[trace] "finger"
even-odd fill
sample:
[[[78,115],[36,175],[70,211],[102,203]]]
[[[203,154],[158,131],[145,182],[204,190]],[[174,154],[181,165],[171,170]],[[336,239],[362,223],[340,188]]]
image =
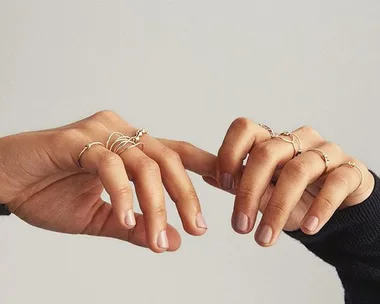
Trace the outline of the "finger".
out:
[[[201,235],[205,233],[207,229],[207,225],[202,214],[201,208],[197,194],[191,181],[183,165],[179,154],[150,136],[144,136],[141,140],[144,146],[144,152],[150,157],[157,162],[160,168],[163,182],[168,194],[176,205],[179,214],[183,224],[184,230],[193,235]]]
[[[217,158],[216,156],[193,145],[189,143],[182,141],[177,141],[165,139],[160,138],[159,141],[163,144],[177,153],[180,157],[185,168],[199,175],[212,177],[216,180],[216,170]]]
[[[206,177],[202,177],[205,182],[210,185],[218,189],[222,190],[220,185],[217,180],[213,179],[215,178],[204,176]],[[235,193],[233,188],[232,190],[228,191],[224,190],[225,191],[230,193],[234,195]]]
[[[237,177],[241,175],[242,166],[245,159],[255,143],[261,142],[270,138],[269,132],[260,126],[255,124],[250,120],[246,118],[237,118],[231,125],[228,130],[218,153],[218,163],[217,168],[218,180],[223,190],[230,191],[237,185]]]
[[[134,227],[136,223],[135,221],[133,209],[133,196],[132,192],[122,159],[117,155],[111,152],[102,146],[98,145],[92,147],[84,152],[84,153],[80,160],[82,166],[84,170],[98,175],[105,189],[110,196],[111,202],[117,216],[119,223],[128,228]]]
[[[302,222],[301,228],[304,233],[312,235],[318,233],[320,230],[327,222],[331,218],[335,211],[339,208],[349,195],[357,191],[362,181],[362,177],[359,173],[356,168],[343,165],[338,168],[328,175],[320,192],[317,196],[314,202],[305,216]],[[360,165],[362,172],[369,171],[362,165]]]
[[[293,145],[276,138],[254,145],[250,154],[244,171],[238,187],[236,190],[236,195],[233,215],[232,216],[232,226],[236,232],[245,234],[251,232],[255,223],[261,200],[272,179],[276,169],[283,166],[287,162],[294,156],[294,150]],[[298,136],[302,143],[305,150],[322,141],[321,137],[314,131],[308,127],[304,127],[293,132]]]
[[[147,238],[146,223],[143,215],[137,213],[134,215],[137,223],[136,226],[128,230],[121,227],[114,212],[109,204],[103,202],[97,210],[92,218],[92,220],[83,232],[85,234],[97,236],[110,237],[126,241],[139,246],[149,248],[150,244]],[[179,234],[175,228],[168,224],[167,229],[167,235],[169,242],[169,246],[167,251],[175,251],[181,246],[181,239]]]
[[[136,194],[145,220],[147,236],[147,240],[151,249],[156,252],[161,252],[167,250],[169,246],[167,235],[167,224],[165,203],[164,192],[162,182],[160,169],[157,163],[138,148],[134,147],[124,151],[120,156],[128,173],[131,177],[135,185]]]
[[[300,200],[308,185],[311,184],[321,176],[322,176],[327,169],[333,169],[340,165],[345,160],[346,156],[336,144],[330,143],[325,143],[317,147],[319,152],[313,151],[308,151],[295,158],[287,163],[282,170],[271,198],[266,208],[255,236],[256,240],[260,245],[269,246],[275,243],[278,236],[283,229],[288,219],[291,212]],[[318,153],[325,153],[330,160],[327,164],[322,155]]]

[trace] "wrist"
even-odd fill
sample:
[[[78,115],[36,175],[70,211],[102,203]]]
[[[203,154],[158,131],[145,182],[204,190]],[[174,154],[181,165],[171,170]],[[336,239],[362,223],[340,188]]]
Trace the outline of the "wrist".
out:
[[[9,195],[6,195],[10,192],[9,185],[9,180],[6,165],[6,156],[5,151],[7,150],[6,143],[9,139],[8,138],[10,137],[0,137],[0,204],[5,204],[9,203]]]

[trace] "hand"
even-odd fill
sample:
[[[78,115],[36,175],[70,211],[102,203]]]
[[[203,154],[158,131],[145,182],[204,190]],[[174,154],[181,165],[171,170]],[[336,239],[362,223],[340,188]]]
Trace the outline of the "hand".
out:
[[[172,142],[167,142],[168,146],[175,150],[182,156],[189,154],[195,155],[190,162],[185,163],[185,167],[203,176],[205,181],[214,186],[225,190],[236,195],[232,220],[232,225],[235,231],[242,234],[250,233],[253,229],[258,211],[262,212],[263,216],[255,236],[257,242],[263,246],[270,246],[274,244],[283,229],[291,231],[301,228],[304,233],[312,235],[317,233],[326,223],[337,209],[341,209],[360,204],[372,193],[374,185],[374,177],[361,162],[345,154],[338,145],[325,141],[316,131],[309,127],[302,127],[289,136],[283,136],[284,140],[277,138],[271,139],[270,133],[265,129],[249,120],[244,118],[238,118],[231,124],[217,157],[189,145],[185,154],[183,148]],[[303,153],[297,157],[293,157],[300,144],[297,136],[302,144]],[[349,161],[354,161],[359,167],[361,171],[355,167],[343,165]],[[327,168],[322,153],[326,153],[330,160]],[[247,163],[243,167],[243,162],[248,156]],[[314,148],[320,151],[309,151]],[[293,138],[293,143],[288,141]]]
[[[192,235],[203,235],[207,227],[203,219],[197,195],[177,153],[147,134],[140,138],[142,145],[126,150],[119,155],[100,145],[96,145],[85,151],[80,161],[84,171],[79,167],[77,160],[80,152],[86,144],[97,141],[105,142],[110,134],[116,131],[129,135],[134,135],[136,130],[117,115],[106,110],[74,124],[56,129],[15,135],[0,139],[0,201],[7,204],[8,209],[23,220],[38,227],[59,232],[111,237],[127,241],[140,246],[148,247],[156,252],[173,251],[179,248],[181,240],[177,231],[171,225],[167,226],[163,185],[176,205],[185,230]],[[143,214],[134,213],[132,191],[129,179],[134,183],[138,200]],[[104,187],[110,196],[111,205],[104,202],[101,197]]]

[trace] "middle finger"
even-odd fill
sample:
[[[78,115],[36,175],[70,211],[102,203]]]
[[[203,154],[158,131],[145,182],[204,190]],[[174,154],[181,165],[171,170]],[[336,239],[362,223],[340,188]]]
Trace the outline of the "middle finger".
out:
[[[179,214],[185,231],[193,235],[201,235],[205,233],[207,229],[207,225],[202,214],[200,203],[197,194],[191,181],[184,167],[180,157],[177,153],[154,138],[148,135],[141,138],[141,142],[143,143],[144,153],[157,162],[160,167],[163,183],[170,197],[176,205]]]
[[[254,226],[259,208],[261,200],[277,168],[281,167],[294,156],[294,148],[292,144],[283,141],[277,138],[265,141],[259,144],[254,146],[250,154],[236,193],[234,209],[232,220],[233,226],[236,232],[244,234],[251,232]],[[322,138],[314,131],[308,127],[303,127],[293,132],[301,139],[303,148],[306,150],[322,142]]]

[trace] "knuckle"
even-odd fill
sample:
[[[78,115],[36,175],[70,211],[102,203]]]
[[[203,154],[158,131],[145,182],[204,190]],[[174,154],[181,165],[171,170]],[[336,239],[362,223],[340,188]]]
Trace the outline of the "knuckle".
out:
[[[110,110],[104,110],[100,111],[91,116],[92,118],[97,120],[105,118],[112,118],[116,116],[116,113]]]
[[[121,165],[122,162],[119,156],[115,154],[108,151],[105,151],[101,153],[99,157],[100,166],[108,167],[112,167]]]
[[[156,173],[160,171],[158,164],[153,160],[147,157],[141,157],[137,162],[138,167],[142,170],[145,171],[151,172],[152,173]]]
[[[337,151],[335,152],[341,154],[343,153],[342,149],[337,143],[333,142],[327,142],[327,144],[333,151]]]
[[[164,206],[162,205],[154,207],[153,207],[151,211],[152,213],[161,218],[165,217],[166,215],[166,210]]]
[[[332,183],[338,188],[340,189],[347,190],[349,187],[349,182],[347,176],[341,173],[335,173],[335,174],[332,179]]]
[[[252,188],[244,186],[239,186],[236,192],[236,196],[240,199],[244,201],[251,201],[255,199],[255,192]]]
[[[71,143],[76,141],[79,139],[83,138],[83,134],[79,129],[75,128],[66,128],[68,129],[59,130],[58,132],[54,132],[51,138],[50,139],[53,146],[59,148],[67,144],[67,143]]]
[[[179,154],[168,147],[167,146],[163,146],[162,150],[162,154],[163,154],[165,158],[173,162],[180,163],[182,163],[182,161]]]
[[[131,190],[129,186],[127,185],[125,185],[121,187],[116,189],[115,191],[118,195],[123,196],[130,196],[131,192]]]
[[[298,180],[303,179],[308,177],[311,171],[310,165],[307,162],[303,161],[295,161],[295,160],[286,164],[283,170],[283,173],[291,178],[294,178]]]
[[[79,138],[83,137],[83,136],[81,131],[75,128],[69,128],[62,131],[61,130],[64,139],[69,141],[71,142],[78,139]],[[60,133],[59,131],[58,133]]]
[[[184,141],[179,141],[177,142],[179,149],[184,153],[188,153],[186,152],[190,153],[194,149],[194,145],[191,144],[191,143]]]
[[[185,191],[185,193],[183,194],[183,198],[186,198],[186,200],[190,200],[193,201],[198,200],[198,196],[195,190],[193,189],[192,189]]]
[[[321,139],[322,137],[315,129],[310,126],[306,125],[308,126],[304,126],[299,129],[300,131],[301,132],[305,134],[305,136],[311,137],[317,139]]]
[[[222,160],[235,160],[240,161],[242,157],[241,156],[233,147],[229,147],[223,146],[219,149],[218,154],[218,158],[220,158]]]
[[[238,117],[240,118],[236,118],[231,125],[231,127],[241,130],[246,130],[251,128],[253,124],[253,122],[247,118],[243,117]]]
[[[270,141],[268,142],[264,142],[254,147],[251,153],[251,155],[255,155],[253,157],[263,162],[267,162],[271,161],[274,157],[275,153],[274,152],[274,148]]]
[[[109,125],[115,125],[115,123],[120,122],[122,119],[115,112],[108,110],[104,110],[94,114],[87,119],[85,119],[86,127],[89,128],[106,128],[108,124]]]
[[[330,210],[334,209],[334,205],[331,199],[327,197],[320,197],[319,200],[319,206],[320,206],[325,210]]]
[[[275,217],[282,217],[287,214],[287,210],[286,205],[284,202],[278,201],[271,201],[267,206],[264,212],[266,216]]]

